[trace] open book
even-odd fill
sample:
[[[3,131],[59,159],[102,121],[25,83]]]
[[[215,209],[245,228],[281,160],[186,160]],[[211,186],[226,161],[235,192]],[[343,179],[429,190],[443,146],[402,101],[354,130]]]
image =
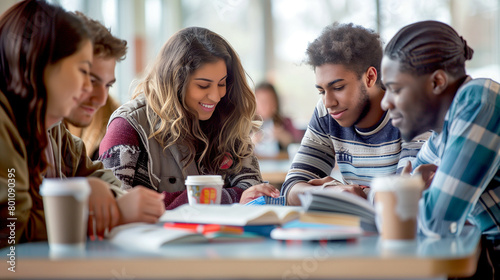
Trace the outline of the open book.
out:
[[[339,192],[331,190],[324,190],[320,191],[307,192],[299,196],[302,204],[307,213],[312,212],[312,213],[321,212],[330,212],[358,216],[360,220],[360,224],[363,229],[367,231],[372,231],[376,232],[375,215],[375,208],[369,201],[353,194],[345,192]]]
[[[252,233],[243,232],[242,227],[240,232],[234,232],[222,230],[205,232],[194,230],[168,227],[161,223],[156,224],[138,223],[132,223],[113,228],[107,236],[111,243],[121,246],[132,247],[136,249],[155,250],[166,244],[194,243],[215,242],[248,241],[262,240],[262,237]]]
[[[302,207],[281,206],[273,205],[255,206],[249,205],[249,206],[237,204],[227,205],[206,205],[202,204],[196,205],[190,205],[186,204],[172,210],[167,211],[160,217],[159,222],[166,222],[200,223],[241,226],[250,225],[279,225],[295,219],[299,218]]]

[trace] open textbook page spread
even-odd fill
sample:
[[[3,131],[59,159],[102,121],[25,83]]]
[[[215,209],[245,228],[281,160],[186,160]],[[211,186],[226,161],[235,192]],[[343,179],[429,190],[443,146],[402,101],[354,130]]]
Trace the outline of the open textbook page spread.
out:
[[[295,219],[298,219],[302,210],[302,207],[268,205],[262,206],[263,205],[256,206],[235,204],[231,205],[191,205],[185,204],[175,209],[167,211],[160,218],[161,222],[205,223],[210,224],[235,225],[239,226],[250,225],[267,225],[272,224],[279,225]]]

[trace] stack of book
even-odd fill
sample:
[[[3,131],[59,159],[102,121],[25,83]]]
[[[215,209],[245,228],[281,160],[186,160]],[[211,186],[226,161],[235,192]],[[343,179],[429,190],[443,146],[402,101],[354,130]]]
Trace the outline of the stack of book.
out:
[[[190,205],[186,204],[172,210],[166,211],[157,224],[150,224],[138,223],[125,225],[114,228],[108,236],[112,243],[147,249],[157,249],[167,244],[206,242],[227,242],[256,241],[268,237],[280,240],[334,240],[355,238],[363,234],[366,229],[373,230],[374,226],[374,211],[368,202],[349,194],[341,193],[318,192],[305,194],[301,199],[304,206],[298,207],[271,205]]]

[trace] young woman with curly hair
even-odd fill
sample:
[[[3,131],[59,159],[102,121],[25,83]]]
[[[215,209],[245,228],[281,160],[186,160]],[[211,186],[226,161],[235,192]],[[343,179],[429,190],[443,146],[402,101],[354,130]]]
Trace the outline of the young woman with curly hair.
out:
[[[116,176],[122,180],[124,190],[140,185],[165,193],[165,204],[168,210],[188,202],[184,181],[187,175],[209,174],[223,176],[224,184],[221,203],[247,202],[261,195],[279,196],[279,192],[270,185],[262,182],[257,160],[253,153],[253,146],[249,135],[254,124],[252,120],[255,112],[256,103],[254,95],[246,81],[246,75],[238,56],[229,44],[219,35],[207,29],[198,27],[191,27],[179,31],[168,40],[145,77],[136,87],[133,99],[119,108],[111,117],[107,132],[100,147],[100,158],[107,168],[111,168]]]

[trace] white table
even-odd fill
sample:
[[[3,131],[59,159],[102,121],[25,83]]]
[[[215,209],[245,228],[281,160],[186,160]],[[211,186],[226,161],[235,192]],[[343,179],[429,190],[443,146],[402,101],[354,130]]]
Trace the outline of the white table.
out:
[[[26,243],[16,245],[16,273],[8,271],[7,255],[9,248],[0,249],[1,269],[0,278],[36,278],[55,279],[59,278],[112,279],[143,279],[147,278],[176,279],[306,279],[385,279],[408,278],[444,279],[448,276],[457,277],[471,275],[475,271],[479,252],[480,232],[475,227],[467,226],[460,237],[437,240],[421,237],[412,245],[402,249],[392,250],[382,246],[378,236],[365,236],[353,241],[346,241],[322,243],[316,242],[285,242],[268,239],[259,242],[237,243],[217,243],[174,245],[167,245],[156,251],[130,250],[124,247],[118,247],[106,241],[88,242],[85,252],[81,255],[70,255],[60,258],[51,254],[47,242]]]

